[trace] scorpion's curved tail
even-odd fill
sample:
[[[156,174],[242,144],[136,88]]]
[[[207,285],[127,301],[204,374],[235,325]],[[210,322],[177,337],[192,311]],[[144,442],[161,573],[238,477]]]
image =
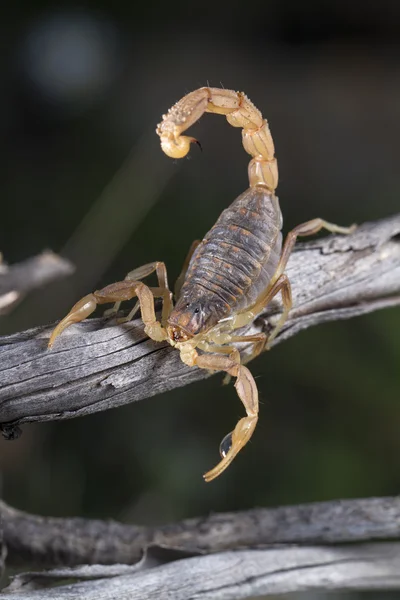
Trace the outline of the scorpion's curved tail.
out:
[[[229,123],[235,127],[241,127],[244,148],[253,157],[249,164],[248,170],[250,187],[261,186],[267,187],[269,191],[274,192],[278,184],[278,171],[277,162],[274,156],[274,145],[267,121],[244,93],[223,89],[203,87],[188,94],[180,100],[162,117],[162,121],[158,126],[156,132],[160,136],[162,149],[169,156],[175,158],[181,158],[187,155],[191,143],[198,141],[191,137],[180,135],[192,125],[206,112],[221,114],[225,115]]]

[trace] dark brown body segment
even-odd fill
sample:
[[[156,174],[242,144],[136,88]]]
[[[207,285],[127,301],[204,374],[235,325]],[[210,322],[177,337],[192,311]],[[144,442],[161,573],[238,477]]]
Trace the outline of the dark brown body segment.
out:
[[[277,198],[264,187],[258,186],[247,190],[242,194],[225,210],[197,248],[191,260],[178,303],[169,320],[185,326],[181,320],[186,308],[192,311],[196,300],[200,300],[208,317],[200,328],[204,330],[217,323],[220,319],[242,311],[251,306],[266,287],[275,272],[280,256],[282,244],[281,226],[282,220]],[[180,314],[180,319],[174,319],[174,311]]]

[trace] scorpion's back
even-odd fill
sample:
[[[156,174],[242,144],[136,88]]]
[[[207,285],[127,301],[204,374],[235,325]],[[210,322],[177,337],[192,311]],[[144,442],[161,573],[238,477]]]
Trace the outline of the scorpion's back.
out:
[[[185,301],[191,302],[196,298],[204,298],[205,304],[213,309],[211,319],[206,318],[208,328],[220,319],[230,315],[232,311],[236,313],[252,305],[266,286],[276,270],[281,250],[282,240],[281,232],[282,220],[278,201],[272,192],[261,186],[256,186],[247,190],[234,201],[229,208],[223,211],[217,222],[205,237],[193,255],[181,293],[179,305]]]

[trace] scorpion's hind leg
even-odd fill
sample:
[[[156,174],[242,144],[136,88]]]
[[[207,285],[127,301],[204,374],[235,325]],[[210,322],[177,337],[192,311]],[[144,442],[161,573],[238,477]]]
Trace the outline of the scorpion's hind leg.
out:
[[[277,279],[273,281],[259,297],[255,305],[252,307],[250,312],[255,315],[261,312],[272,300],[277,294],[281,293],[283,308],[282,314],[270,333],[271,334],[265,336],[264,342],[255,347],[253,352],[249,359],[249,361],[253,359],[265,349],[269,349],[273,340],[274,340],[286,321],[293,304],[292,299],[291,287],[290,282],[286,274],[281,274]]]
[[[349,234],[355,230],[356,226],[344,227],[333,224],[318,218],[317,218],[299,225],[288,233],[285,241],[277,268],[268,286],[260,295],[256,302],[249,310],[237,315],[232,324],[234,329],[240,327],[249,322],[266,307],[277,294],[281,291],[283,306],[283,311],[281,316],[269,335],[265,340],[265,344],[261,343],[254,347],[254,351],[246,363],[256,357],[262,350],[270,348],[272,343],[282,328],[287,319],[292,306],[292,298],[290,281],[284,273],[291,253],[296,242],[298,236],[306,236],[318,233],[322,228],[334,233]]]
[[[325,229],[328,231],[345,235],[351,234],[357,227],[354,223],[351,227],[346,227],[335,225],[320,218],[316,218],[297,226],[287,234],[283,247],[279,262],[271,283],[277,280],[284,271],[286,269],[287,263],[298,237],[302,237],[317,234],[321,229]]]
[[[229,357],[216,354],[212,355],[204,354],[196,357],[195,364],[199,367],[209,370],[224,371],[230,375],[237,378],[235,385],[236,391],[246,410],[247,416],[241,419],[237,424],[234,430],[223,438],[220,447],[220,452],[222,459],[217,466],[207,472],[204,476],[205,481],[208,482],[219,476],[231,463],[238,453],[247,443],[251,437],[257,424],[258,416],[258,391],[253,377],[247,367],[240,364],[240,356],[238,351],[234,348],[228,348],[224,347],[224,352],[231,350]]]
[[[297,226],[287,234],[283,247],[280,259],[275,273],[267,289],[257,303],[257,308],[256,313],[261,311],[272,299],[280,290],[282,295],[283,309],[282,315],[269,335],[266,342],[265,348],[269,349],[272,343],[282,328],[288,317],[289,312],[292,307],[292,298],[290,282],[284,272],[298,236],[307,236],[317,234],[321,229],[325,229],[331,232],[346,235],[351,233],[355,230],[356,226],[344,227],[336,225],[319,218],[316,218]]]
[[[267,287],[259,296],[256,302],[247,310],[237,314],[233,319],[231,325],[232,330],[240,328],[252,322],[256,316],[264,309],[279,292],[281,292],[283,305],[283,311],[277,323],[269,335],[262,333],[251,336],[229,336],[229,342],[249,342],[253,341],[253,351],[245,360],[245,365],[259,355],[265,348],[269,348],[272,341],[276,336],[285,322],[292,306],[292,298],[290,282],[286,274],[281,274],[277,279],[272,281]],[[229,380],[225,379],[224,383]]]
[[[162,341],[166,339],[167,335],[161,323],[157,321],[155,313],[154,302],[155,297],[165,297],[165,288],[150,288],[139,281],[133,281],[125,280],[121,282],[117,282],[86,296],[74,305],[66,317],[64,317],[52,332],[48,344],[48,348],[52,347],[56,338],[69,326],[74,323],[78,323],[86,318],[95,310],[97,305],[100,304],[125,301],[137,297],[140,305],[142,315],[142,319],[145,325],[145,333],[152,339],[156,341]]]

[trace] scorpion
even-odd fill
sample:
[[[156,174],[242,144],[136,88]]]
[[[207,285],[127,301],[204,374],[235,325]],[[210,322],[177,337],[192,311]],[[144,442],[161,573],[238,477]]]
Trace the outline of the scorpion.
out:
[[[244,93],[225,89],[203,87],[184,96],[164,115],[156,130],[165,154],[173,158],[185,158],[196,139],[182,134],[206,112],[224,115],[231,126],[242,128],[243,149],[252,157],[248,166],[249,187],[224,211],[202,241],[194,241],[175,285],[175,304],[168,283],[165,262],[152,262],[129,272],[124,280],[109,285],[82,298],[59,323],[53,331],[48,343],[49,349],[65,328],[88,317],[98,304],[116,303],[111,312],[117,312],[121,302],[137,297],[137,303],[126,318],[117,321],[129,321],[140,307],[146,335],[158,342],[166,341],[178,350],[183,363],[213,372],[226,372],[226,378],[236,377],[235,388],[247,414],[240,419],[233,430],[224,437],[220,445],[221,462],[202,476],[208,482],[218,477],[229,465],[251,438],[258,420],[259,407],[257,386],[251,373],[245,364],[270,347],[286,320],[292,305],[291,286],[285,268],[298,236],[313,235],[322,229],[341,234],[351,233],[355,226],[342,227],[317,217],[295,227],[282,243],[282,214],[275,192],[278,182],[278,170],[273,141],[267,121]],[[279,292],[284,310],[269,335],[265,333],[242,335],[237,331],[250,324]],[[236,343],[250,344],[251,354],[243,361]],[[158,287],[148,287],[141,280],[155,272],[158,280]],[[157,321],[154,298],[162,298],[161,319]]]

